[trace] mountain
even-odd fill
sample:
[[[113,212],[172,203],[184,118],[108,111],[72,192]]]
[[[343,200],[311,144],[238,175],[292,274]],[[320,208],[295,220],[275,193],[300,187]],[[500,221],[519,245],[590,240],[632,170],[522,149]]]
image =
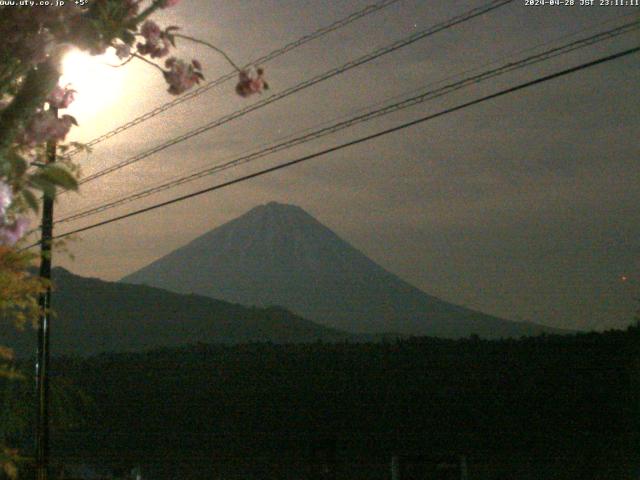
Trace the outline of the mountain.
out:
[[[52,303],[55,314],[51,323],[51,335],[52,355],[71,354],[87,355],[105,352],[139,351],[160,347],[168,347],[199,343],[238,343],[270,341],[276,343],[357,340],[354,336],[307,321],[282,308],[250,308],[196,295],[182,295],[151,287],[111,282],[77,276],[61,268],[54,268],[53,275],[55,286]],[[20,333],[5,322],[0,322],[0,345],[12,346],[20,356],[31,355],[35,352],[35,331],[30,329]]]
[[[476,334],[487,337],[509,337],[538,334],[554,330],[536,324],[512,322],[448,303],[418,289],[378,265],[299,207],[272,202],[253,209],[241,216],[207,233],[145,267],[123,278],[123,282],[150,285],[185,294],[193,293],[247,305],[281,305],[304,317],[327,326],[353,332],[377,333],[390,331],[414,335],[428,335],[453,338]]]

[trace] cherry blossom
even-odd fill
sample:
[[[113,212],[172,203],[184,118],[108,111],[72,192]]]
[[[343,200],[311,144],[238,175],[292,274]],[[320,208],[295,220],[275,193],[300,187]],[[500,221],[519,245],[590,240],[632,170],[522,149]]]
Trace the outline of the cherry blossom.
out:
[[[68,88],[68,86],[64,87],[56,86],[47,99],[47,102],[53,107],[61,109],[67,108],[74,100],[76,91],[72,89]]]
[[[23,237],[27,230],[29,225],[29,220],[24,217],[20,217],[10,224],[4,224],[2,220],[0,220],[0,245],[8,246],[12,246]]]
[[[5,216],[8,208],[12,201],[12,192],[11,187],[1,180],[0,181],[0,222]]]
[[[140,32],[147,42],[153,43],[157,43],[160,39],[162,35],[162,30],[154,21],[148,20],[144,22],[144,23],[140,29]]]
[[[180,94],[197,84],[204,78],[200,70],[200,63],[194,60],[189,64],[172,56],[165,62],[165,66],[170,70],[164,72],[165,79],[170,86],[168,90],[169,93],[176,95]]]
[[[130,57],[131,53],[131,48],[129,45],[123,44],[118,44],[115,48],[115,52],[117,57],[122,60],[127,58]]]
[[[137,47],[139,54],[148,55],[152,58],[158,58],[168,55],[171,44],[170,41],[164,33],[156,23],[148,19],[142,26],[139,33],[145,38],[145,43],[138,43]]]
[[[239,80],[236,86],[236,93],[240,96],[245,98],[257,93],[262,93],[263,90],[268,90],[270,85],[263,79],[264,71],[262,68],[257,68],[255,72],[245,70],[239,71]]]
[[[25,131],[22,139],[25,145],[31,146],[51,140],[60,141],[64,140],[72,125],[77,125],[75,118],[70,115],[64,115],[58,119],[51,111],[39,112],[34,116]]]

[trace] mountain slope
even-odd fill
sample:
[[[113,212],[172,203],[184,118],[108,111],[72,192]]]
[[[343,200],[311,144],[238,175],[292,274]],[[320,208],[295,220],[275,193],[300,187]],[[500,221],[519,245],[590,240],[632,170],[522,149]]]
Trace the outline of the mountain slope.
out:
[[[53,278],[56,286],[52,303],[55,313],[51,329],[52,355],[75,354],[86,355],[104,352],[138,351],[165,346],[176,346],[199,343],[239,343],[259,341],[271,341],[277,343],[327,341],[340,341],[353,338],[352,335],[315,324],[280,308],[249,308],[195,295],[182,295],[151,287],[110,282],[77,276],[61,268],[53,270]],[[0,344],[13,347],[21,356],[35,353],[35,333],[32,329],[21,333],[5,323],[0,322]]]
[[[255,208],[243,215],[209,232],[142,269],[123,278],[124,282],[151,285],[182,293],[194,293],[248,305],[281,305],[304,317],[325,325],[354,332],[377,333],[389,331],[411,334],[457,337],[475,334],[490,337],[506,337],[536,334],[552,330],[535,324],[511,322],[442,301],[419,290],[381,267],[338,236],[299,207],[272,202]]]

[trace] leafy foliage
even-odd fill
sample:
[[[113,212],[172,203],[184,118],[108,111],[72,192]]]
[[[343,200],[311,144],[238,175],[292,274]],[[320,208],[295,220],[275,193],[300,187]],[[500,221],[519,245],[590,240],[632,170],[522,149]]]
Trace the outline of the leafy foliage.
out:
[[[48,284],[45,280],[30,274],[27,270],[30,266],[35,255],[30,253],[18,252],[10,248],[0,246],[0,318],[5,321],[12,321],[18,328],[24,328],[27,321],[35,319],[38,310],[37,295],[44,291]]]
[[[52,8],[34,8],[28,4],[0,6],[0,132],[0,321],[24,328],[36,320],[38,312],[38,296],[50,286],[46,281],[35,277],[28,272],[36,256],[17,248],[28,227],[27,212],[39,212],[39,197],[54,199],[58,189],[73,190],[78,188],[77,176],[80,170],[68,158],[54,165],[47,162],[58,150],[63,153],[73,146],[78,151],[78,144],[56,145],[63,141],[76,120],[70,115],[58,115],[57,110],[66,108],[73,99],[74,91],[57,86],[61,59],[71,46],[95,54],[104,53],[110,46],[133,45],[140,24],[158,9],[176,4],[177,0],[152,0],[142,9],[142,2],[126,0],[99,0],[80,7],[71,2]],[[0,346],[0,380],[21,378],[13,363],[13,354],[9,346]],[[0,470],[10,477],[16,476],[17,450],[3,446],[5,438],[0,438]]]

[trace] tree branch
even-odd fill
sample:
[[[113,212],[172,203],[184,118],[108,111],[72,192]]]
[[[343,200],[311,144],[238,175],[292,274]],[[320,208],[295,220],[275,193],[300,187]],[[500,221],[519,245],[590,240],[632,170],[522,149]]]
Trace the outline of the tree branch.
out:
[[[181,38],[192,41],[192,42],[204,45],[212,49],[222,55],[228,62],[231,66],[239,72],[243,71],[236,63],[232,61],[230,57],[221,49],[209,43],[183,34],[173,33],[172,35],[176,37]]]

